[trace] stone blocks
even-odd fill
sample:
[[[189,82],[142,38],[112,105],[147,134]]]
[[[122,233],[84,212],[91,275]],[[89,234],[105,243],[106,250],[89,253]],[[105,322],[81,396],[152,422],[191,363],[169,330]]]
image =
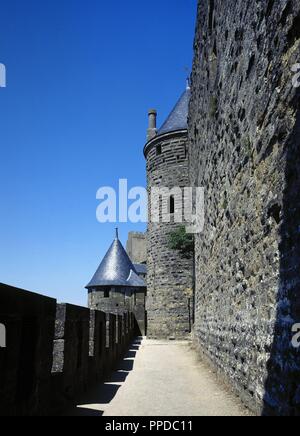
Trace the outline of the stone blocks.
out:
[[[147,248],[148,252],[147,265],[148,269],[147,282],[147,334],[149,338],[178,339],[183,339],[189,336],[192,326],[190,314],[191,310],[190,302],[193,298],[193,259],[184,259],[180,253],[169,248],[169,234],[180,226],[172,221],[168,223],[157,223],[149,222],[147,234]],[[148,188],[150,194],[151,188],[156,187],[161,188],[165,187],[171,189],[175,187],[185,188],[189,186],[187,142],[187,133],[183,131],[156,137],[146,148]],[[159,153],[156,152],[159,145]]]
[[[56,304],[56,300],[5,285],[0,284],[0,323],[6,327],[6,348],[0,348],[0,416],[57,415],[75,400],[77,395],[83,392],[93,383],[103,378],[104,374],[110,372],[125,351],[134,335],[134,325],[132,315],[126,313],[118,318],[114,315],[67,304]]]
[[[299,351],[291,346],[293,323],[299,322],[299,268],[300,252],[299,229],[300,207],[299,197],[300,143],[299,87],[295,87],[292,66],[300,61],[300,3],[286,0],[270,1],[242,0],[199,1],[189,120],[189,172],[192,186],[204,186],[205,192],[206,222],[204,232],[196,238],[196,289],[195,342],[202,351],[251,408],[258,413],[281,415],[300,415],[300,404],[297,389],[300,382]]]

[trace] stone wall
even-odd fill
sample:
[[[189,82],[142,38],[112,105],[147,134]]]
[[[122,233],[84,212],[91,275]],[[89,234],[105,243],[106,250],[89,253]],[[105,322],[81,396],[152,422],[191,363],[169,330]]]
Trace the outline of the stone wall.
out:
[[[181,339],[187,337],[191,330],[191,310],[193,299],[193,273],[192,260],[183,258],[179,252],[169,248],[169,234],[178,228],[181,224],[176,224],[172,218],[170,223],[162,223],[162,205],[166,206],[167,199],[160,201],[160,223],[155,223],[150,221],[148,225],[147,240],[148,253],[147,260],[148,273],[147,278],[147,335],[151,338]],[[164,187],[168,188],[189,186],[187,150],[187,131],[182,131],[156,137],[146,145],[147,171],[149,195],[151,207],[151,187]],[[159,152],[156,151],[159,145]]]
[[[146,336],[147,332],[147,318],[145,310],[146,302],[146,293],[142,291],[140,292],[136,292],[134,297],[135,299],[133,309],[133,311],[135,318],[137,334],[140,336]]]
[[[88,304],[89,308],[93,309],[97,309],[102,311],[106,313],[112,313],[117,314],[121,313],[125,311],[132,311],[134,304],[134,292],[129,288],[115,287],[107,288],[107,292],[101,287],[97,288],[93,288],[88,290]]]
[[[121,315],[125,312],[133,313],[135,318],[135,331],[138,336],[146,336],[146,315],[145,310],[146,288],[128,288],[117,287],[107,288],[110,293],[106,293],[102,287],[98,288],[91,288],[88,292],[88,305],[90,309],[99,310],[103,311],[105,313],[111,313],[117,315]]]
[[[0,415],[27,415],[32,413],[45,412],[47,408],[47,401],[51,394],[51,384],[50,379],[52,364],[52,356],[56,311],[56,301],[51,299],[0,284],[0,323],[4,324],[6,329],[6,348],[0,348]]]
[[[126,313],[121,315],[107,314],[81,307],[65,304],[56,304],[56,300],[5,285],[0,284],[0,323],[6,327],[6,348],[0,348],[0,416],[57,415],[75,401],[77,395],[83,392],[92,384],[111,371],[126,350],[134,334],[134,314]]]
[[[292,347],[292,325],[300,321],[300,253],[299,249],[300,133],[299,88],[293,87],[292,65],[300,62],[300,1],[276,0],[200,0],[198,10],[189,122],[191,185],[204,186],[206,191],[206,222],[204,232],[196,237],[196,290],[195,341],[200,350],[233,387],[250,407],[258,413],[281,415],[300,415],[300,351]]]
[[[128,240],[126,246],[126,250],[128,255],[133,263],[140,264],[146,263],[147,259],[147,246],[146,235],[145,233],[137,232],[130,232],[128,235]]]

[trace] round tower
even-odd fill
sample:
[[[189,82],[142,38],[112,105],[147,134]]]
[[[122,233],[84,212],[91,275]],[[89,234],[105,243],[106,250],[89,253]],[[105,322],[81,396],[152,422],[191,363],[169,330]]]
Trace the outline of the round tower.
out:
[[[149,338],[176,339],[182,339],[188,336],[191,331],[193,319],[193,259],[184,258],[180,252],[170,248],[170,234],[175,231],[184,224],[178,223],[178,214],[183,203],[177,191],[189,186],[187,117],[190,95],[190,90],[188,86],[167,119],[160,129],[156,129],[156,110],[149,110],[149,117],[148,140],[144,148],[144,153],[147,163],[147,179],[149,199],[149,221],[147,235],[147,265],[148,269],[147,284],[147,304],[148,328],[147,333]],[[152,217],[153,211],[158,208],[154,205],[153,188],[167,188],[166,194],[161,196],[159,202],[159,222]],[[163,218],[163,211],[168,213]]]

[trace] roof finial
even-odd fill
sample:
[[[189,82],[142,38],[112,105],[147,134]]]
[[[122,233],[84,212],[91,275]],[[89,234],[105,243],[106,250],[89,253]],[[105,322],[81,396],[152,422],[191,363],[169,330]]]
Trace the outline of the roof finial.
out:
[[[190,79],[191,78],[187,77],[186,82],[186,90],[190,90],[191,89],[190,86]]]
[[[190,86],[190,68],[186,66],[185,68],[186,74],[187,72],[186,86],[186,90],[190,90],[191,89]]]
[[[116,239],[119,239],[119,231],[117,226],[116,229]]]

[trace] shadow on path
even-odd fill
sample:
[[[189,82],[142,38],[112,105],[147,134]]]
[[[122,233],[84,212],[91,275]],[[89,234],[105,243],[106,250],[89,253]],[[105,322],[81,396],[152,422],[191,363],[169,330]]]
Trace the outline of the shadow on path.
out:
[[[137,338],[129,347],[128,351],[122,360],[120,361],[115,370],[109,377],[105,378],[103,382],[98,383],[91,389],[81,396],[78,400],[77,404],[70,408],[64,415],[67,416],[103,416],[105,407],[113,400],[123,383],[125,383],[128,375],[133,370],[134,364],[134,360],[141,344],[141,338]]]

